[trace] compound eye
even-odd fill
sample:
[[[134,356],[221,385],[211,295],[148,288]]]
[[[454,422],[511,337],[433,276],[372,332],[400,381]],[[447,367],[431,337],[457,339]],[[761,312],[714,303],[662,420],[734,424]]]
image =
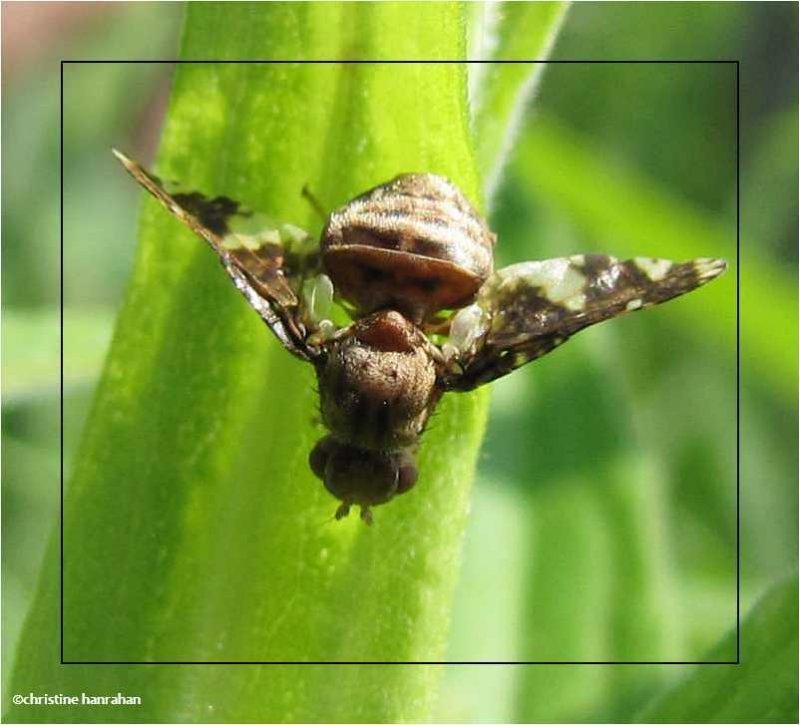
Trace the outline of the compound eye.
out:
[[[316,443],[309,456],[309,465],[315,476],[324,481],[326,468],[329,459],[336,445],[331,436],[326,436]]]
[[[413,460],[403,461],[398,467],[397,472],[397,486],[396,493],[401,494],[406,492],[414,486],[418,477],[418,468]]]

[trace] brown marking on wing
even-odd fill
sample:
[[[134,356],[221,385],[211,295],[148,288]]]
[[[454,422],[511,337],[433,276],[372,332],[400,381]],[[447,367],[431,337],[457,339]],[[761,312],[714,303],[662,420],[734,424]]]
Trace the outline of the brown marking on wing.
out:
[[[297,298],[284,276],[282,268],[283,252],[281,245],[266,243],[256,249],[242,246],[236,249],[226,249],[225,238],[231,231],[231,221],[234,216],[249,217],[253,214],[236,201],[224,196],[209,198],[197,191],[170,194],[165,189],[160,179],[114,149],[115,154],[132,176],[173,214],[197,234],[208,242],[217,254],[224,259],[229,257],[243,271],[265,297],[283,306],[297,306]]]
[[[452,382],[453,387],[461,390],[470,389],[501,376],[551,351],[580,330],[610,318],[662,303],[705,284],[722,273],[726,267],[724,260],[701,258],[682,263],[646,258],[636,258],[621,262],[606,255],[577,255],[573,257],[537,263],[525,263],[500,270],[485,283],[478,294],[477,303],[491,316],[491,323],[485,335],[461,363],[461,372]],[[547,276],[541,270],[541,265],[558,265],[559,273]],[[569,284],[564,283],[570,274]]]
[[[572,265],[585,279],[578,291],[566,300],[554,301],[547,288],[529,283],[522,273],[516,280],[512,276],[505,284],[492,286],[491,278],[479,292],[478,303],[492,314],[492,325],[486,342],[498,346],[508,346],[524,340],[549,334],[570,335],[586,327],[622,314],[659,304],[703,285],[724,271],[725,263],[721,260],[700,259],[682,263],[673,263],[666,260],[648,260],[651,271],[658,273],[656,279],[651,278],[642,266],[646,262],[639,258],[621,262],[604,255],[583,255],[584,265]]]
[[[117,150],[112,151],[134,179],[150,193],[170,212],[211,246],[237,287],[284,344],[295,354],[308,359],[308,352],[304,343],[305,331],[297,316],[298,299],[287,278],[284,263],[287,252],[280,243],[264,242],[256,247],[242,245],[230,248],[229,235],[235,235],[231,228],[231,221],[236,217],[247,219],[253,216],[253,212],[241,206],[239,202],[224,196],[209,198],[197,191],[169,194],[159,178]],[[262,298],[268,305],[258,304],[257,297]]]

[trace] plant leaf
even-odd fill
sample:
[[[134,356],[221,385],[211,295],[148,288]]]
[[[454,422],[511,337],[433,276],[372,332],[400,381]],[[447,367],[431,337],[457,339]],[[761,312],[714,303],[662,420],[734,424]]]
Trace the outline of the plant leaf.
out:
[[[483,176],[486,198],[491,200],[496,191],[503,168],[511,152],[524,113],[532,98],[546,65],[542,63],[506,64],[492,62],[488,64],[474,64],[470,66],[470,96],[477,149],[478,167]],[[501,3],[477,3],[472,6],[472,40],[474,51],[470,56],[493,61],[547,59],[569,8],[569,2],[505,2]]]
[[[798,623],[797,577],[793,578],[771,588],[753,608],[741,624],[741,661],[738,665],[696,667],[678,684],[656,698],[640,714],[636,721],[653,723],[716,722],[772,723],[798,722]],[[726,658],[735,647],[735,632],[730,632],[707,659],[711,661]]]
[[[732,356],[736,345],[735,306],[736,275],[735,264],[736,226],[724,226],[674,198],[634,171],[609,164],[599,151],[552,119],[539,116],[530,127],[515,159],[515,170],[530,188],[534,188],[540,196],[566,209],[591,235],[599,249],[581,249],[582,252],[599,251],[612,242],[616,255],[646,255],[682,259],[698,256],[722,256],[728,259],[732,269],[704,293],[706,302],[702,315],[695,316],[689,307],[674,305],[677,314],[690,314],[704,333],[724,342]],[[757,369],[760,377],[778,392],[785,392],[796,373],[796,357],[790,352],[796,349],[797,316],[793,281],[778,267],[763,263],[754,240],[742,239],[741,282],[741,346],[743,363]],[[592,191],[598,184],[602,184],[603,195]]]
[[[3,312],[4,380],[3,405],[18,404],[37,397],[58,395],[59,387],[59,341],[61,333],[59,311],[51,309],[23,310],[11,308]],[[112,317],[109,310],[102,308],[90,309],[65,309],[63,318],[64,340],[68,343],[65,352],[64,388],[93,383],[101,369],[103,356],[107,350],[112,326]]]
[[[136,268],[66,500],[64,542],[64,657],[69,661],[301,661],[439,660],[443,655],[468,493],[485,418],[486,395],[464,395],[445,400],[422,445],[420,482],[413,492],[377,513],[372,530],[356,519],[329,523],[336,504],[307,469],[307,452],[322,432],[314,420],[313,372],[281,350],[229,284],[205,246],[149,199],[144,209]],[[464,65],[196,64],[177,68],[157,170],[208,192],[227,193],[267,213],[303,226],[320,226],[299,195],[306,182],[329,208],[400,172],[421,169],[448,175],[477,203],[479,186],[470,147]],[[143,697],[141,708],[11,708],[9,715],[17,720],[274,721],[386,721],[424,719],[436,688],[437,670],[423,667],[99,667],[58,665],[58,548],[54,540],[17,659],[12,691],[122,692]],[[349,4],[330,3],[220,4],[189,4],[181,58],[464,58],[464,25],[459,5]]]

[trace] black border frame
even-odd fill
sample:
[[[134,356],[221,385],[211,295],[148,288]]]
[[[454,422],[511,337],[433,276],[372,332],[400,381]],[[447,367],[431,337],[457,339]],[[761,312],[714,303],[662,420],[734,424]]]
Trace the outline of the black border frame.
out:
[[[281,665],[549,665],[621,665],[741,665],[741,512],[740,507],[741,485],[741,431],[740,272],[741,214],[740,183],[740,61],[736,59],[693,59],[671,60],[640,59],[610,60],[551,59],[545,60],[393,60],[389,59],[343,60],[326,59],[316,60],[265,59],[261,60],[116,60],[112,59],[74,60],[61,59],[60,64],[59,91],[60,110],[59,143],[60,231],[59,284],[60,363],[59,369],[60,471],[59,544],[59,628],[61,665]],[[735,65],[735,87],[736,245],[735,295],[736,345],[736,505],[735,514],[736,534],[736,660],[660,661],[602,661],[480,661],[278,661],[86,661],[66,660],[64,654],[64,172],[64,66],[82,64],[164,64],[168,65],[211,64],[449,64],[722,64]]]

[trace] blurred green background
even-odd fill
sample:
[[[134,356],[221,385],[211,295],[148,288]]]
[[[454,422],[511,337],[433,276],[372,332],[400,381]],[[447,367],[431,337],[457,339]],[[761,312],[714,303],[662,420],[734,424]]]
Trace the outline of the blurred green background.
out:
[[[496,384],[464,551],[449,650],[451,660],[702,660],[734,626],[736,614],[736,459],[735,264],[720,282],[668,305],[585,333],[562,350]],[[671,257],[722,256],[734,262],[736,231],[735,68],[729,64],[551,64],[545,70],[492,205],[491,225],[499,233],[498,263],[589,251]],[[797,571],[796,439],[797,9],[793,4],[586,4],[572,6],[552,54],[554,59],[741,59],[742,347],[742,613],[769,587]],[[3,91],[3,409],[3,670],[6,677],[47,542],[57,520],[59,452],[58,363],[58,58],[167,58],[175,56],[182,9],[178,4],[4,6]],[[155,150],[172,69],[167,65],[72,65],[65,70],[64,227],[64,458],[68,473],[132,264],[140,194],[106,151],[116,144],[149,163]],[[684,675],[681,667],[447,668],[436,717],[447,721],[630,720],[662,686]],[[713,657],[732,660],[737,655],[730,639]],[[27,30],[6,43],[9,19]]]

